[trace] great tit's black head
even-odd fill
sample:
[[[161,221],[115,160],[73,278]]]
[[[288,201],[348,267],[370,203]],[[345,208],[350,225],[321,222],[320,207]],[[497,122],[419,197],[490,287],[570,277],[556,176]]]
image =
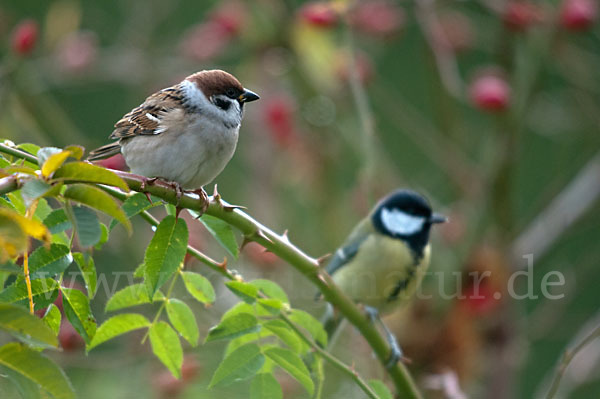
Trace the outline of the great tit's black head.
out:
[[[395,238],[404,240],[418,256],[421,256],[424,248],[427,244],[429,239],[429,232],[432,224],[445,222],[447,220],[443,216],[433,213],[430,205],[424,197],[414,191],[408,190],[397,190],[389,195],[379,202],[372,215],[372,221],[375,228],[379,233]]]

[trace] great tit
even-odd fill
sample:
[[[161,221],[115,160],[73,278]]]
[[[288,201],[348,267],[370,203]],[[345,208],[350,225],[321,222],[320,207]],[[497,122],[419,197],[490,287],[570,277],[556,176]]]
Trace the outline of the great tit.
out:
[[[326,269],[340,289],[352,299],[365,306],[369,318],[380,323],[386,334],[391,348],[390,365],[396,362],[402,355],[395,338],[379,318],[379,313],[387,313],[408,300],[415,292],[424,276],[430,261],[429,233],[432,225],[445,222],[446,218],[433,212],[430,205],[424,197],[411,190],[397,190],[381,200],[364,220],[356,226],[343,245],[335,252]],[[332,336],[339,323],[330,311],[323,324]]]

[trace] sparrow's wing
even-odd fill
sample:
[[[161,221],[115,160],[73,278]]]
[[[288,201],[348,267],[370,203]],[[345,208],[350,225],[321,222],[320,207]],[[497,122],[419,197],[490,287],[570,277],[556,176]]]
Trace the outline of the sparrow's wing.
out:
[[[337,250],[328,264],[325,269],[331,276],[339,269],[353,259],[358,252],[361,245],[368,237],[372,230],[368,217],[359,223],[342,246]]]
[[[146,99],[145,102],[128,113],[115,124],[115,129],[110,136],[111,139],[125,139],[140,135],[154,135],[163,133],[168,129],[160,123],[165,119],[169,119],[175,113],[183,113],[185,110],[182,100],[182,95],[178,86],[173,86],[153,94]]]

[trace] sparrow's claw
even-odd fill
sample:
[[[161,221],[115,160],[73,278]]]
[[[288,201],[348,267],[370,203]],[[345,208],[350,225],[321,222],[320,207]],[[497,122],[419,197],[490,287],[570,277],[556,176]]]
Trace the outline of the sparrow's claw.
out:
[[[141,187],[140,185],[140,190],[146,197],[151,204],[153,203],[152,201],[149,193],[145,191],[147,186],[153,185],[159,179],[156,177],[149,178],[143,177],[142,180]]]
[[[390,348],[390,354],[388,359],[385,365],[386,369],[389,369],[395,365],[399,360],[404,359],[403,353],[399,345],[395,336],[389,329],[381,319],[378,311],[375,307],[365,306],[365,310],[370,321],[379,324],[386,336],[386,339]]]
[[[210,200],[206,192],[203,188],[198,188],[200,189],[193,190],[192,193],[197,194],[200,198],[201,203],[202,203],[200,211],[200,216],[206,212],[210,203]]]

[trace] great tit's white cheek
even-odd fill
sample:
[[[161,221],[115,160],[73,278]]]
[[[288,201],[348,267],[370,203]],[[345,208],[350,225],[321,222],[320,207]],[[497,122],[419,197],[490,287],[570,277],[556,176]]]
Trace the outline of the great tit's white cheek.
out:
[[[400,210],[394,209],[383,208],[381,212],[381,221],[385,228],[392,233],[400,235],[410,235],[419,232],[422,228],[425,222],[424,218],[420,216],[411,215]]]

